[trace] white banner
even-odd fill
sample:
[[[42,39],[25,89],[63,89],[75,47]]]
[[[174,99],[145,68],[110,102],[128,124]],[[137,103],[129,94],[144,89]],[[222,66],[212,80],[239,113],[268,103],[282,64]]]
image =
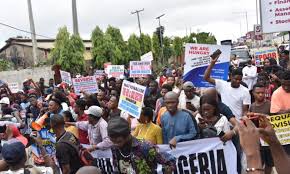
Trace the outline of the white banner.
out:
[[[124,77],[124,65],[108,65],[107,70],[108,76],[109,78],[113,77],[121,79],[125,78]]]
[[[88,93],[89,93],[93,94],[98,92],[98,85],[96,79],[96,77],[94,76],[89,76],[85,77],[75,78],[72,79],[73,83],[73,85],[75,92],[77,95],[81,95],[81,92],[84,91]]]
[[[14,83],[8,83],[8,86],[12,93],[16,93],[19,92],[19,87],[18,83],[14,82],[16,83],[12,82]]]
[[[261,5],[261,9],[262,24],[263,32],[265,33],[269,33],[286,31],[290,31],[290,1],[288,0],[274,0],[276,1],[270,0],[260,0]]]
[[[153,61],[153,55],[152,51],[149,52],[141,56],[141,61]]]
[[[72,85],[72,81],[71,74],[69,72],[63,71],[60,70],[60,74],[61,76],[62,82],[64,82],[69,85]]]
[[[186,142],[178,143],[176,149],[171,150],[168,145],[159,145],[159,152],[167,152],[176,157],[176,162],[177,170],[173,173],[180,174],[186,173],[205,174],[221,174],[225,173],[230,174],[237,174],[237,155],[235,147],[231,141],[224,143],[217,138],[212,138],[208,139],[195,140]],[[97,160],[98,167],[99,167],[105,172],[109,173],[113,173],[112,154],[110,150],[104,151],[98,150],[91,153]],[[160,164],[157,169],[157,173],[162,174],[162,167]]]

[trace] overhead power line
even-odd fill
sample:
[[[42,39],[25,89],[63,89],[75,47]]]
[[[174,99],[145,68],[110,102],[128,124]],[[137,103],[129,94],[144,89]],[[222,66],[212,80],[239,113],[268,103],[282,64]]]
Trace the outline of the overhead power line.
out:
[[[5,26],[9,28],[13,28],[12,29],[20,31],[25,33],[32,34],[34,34],[32,32],[17,28],[18,27],[14,27],[10,25],[0,22],[0,25]],[[39,34],[34,33],[36,34],[34,35],[41,37],[49,39],[55,39],[53,38]]]

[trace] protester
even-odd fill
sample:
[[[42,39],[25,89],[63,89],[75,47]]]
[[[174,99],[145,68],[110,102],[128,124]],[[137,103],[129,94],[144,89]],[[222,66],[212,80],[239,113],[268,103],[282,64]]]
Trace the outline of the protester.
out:
[[[194,113],[195,112],[199,109],[200,105],[199,104],[200,100],[199,96],[197,96],[195,89],[195,88],[192,82],[185,82],[183,85],[183,89],[179,97],[179,103],[178,108],[182,109],[186,109]]]
[[[77,115],[76,121],[88,121],[88,117],[87,114],[84,113],[86,106],[86,102],[82,99],[78,99],[76,102],[74,107],[74,111]],[[78,129],[79,139],[80,143],[83,144],[89,144],[88,134],[86,130],[84,130]]]
[[[144,105],[147,107],[149,107],[153,109],[155,109],[156,104],[157,100],[157,99],[161,97],[160,92],[158,88],[158,83],[155,81],[151,81],[149,84],[149,93],[147,97],[146,97],[144,101]]]
[[[97,106],[92,106],[87,110],[85,112],[88,116],[88,121],[79,121],[75,123],[73,122],[66,122],[66,124],[70,125],[74,125],[78,128],[82,130],[84,130],[88,132],[89,143],[90,145],[89,151],[93,151],[98,149],[102,149],[102,150],[110,148],[112,144],[109,139],[107,131],[107,123],[102,117],[103,112],[101,108]]]
[[[164,144],[168,144],[173,147],[175,148],[177,143],[183,141],[187,141],[192,139],[196,136],[197,132],[197,128],[195,125],[191,116],[188,112],[181,110],[177,109],[178,103],[178,96],[179,95],[174,92],[169,92],[164,96],[165,103],[167,110],[161,118],[161,122],[163,137],[163,142]]]
[[[234,53],[231,57],[231,62],[230,62],[233,69],[237,69],[239,66],[239,60],[235,54]]]
[[[160,127],[152,122],[153,118],[153,111],[151,108],[147,107],[146,107],[142,109],[141,117],[140,115],[139,122],[142,123],[138,125],[132,134],[132,135],[138,139],[143,139],[152,143],[153,144],[163,144],[162,137],[162,131]]]
[[[121,110],[118,109],[118,105],[119,99],[117,96],[111,96],[111,97],[108,103],[109,115],[108,121],[109,119],[110,121],[110,119],[115,117],[119,117],[121,113]]]
[[[79,139],[79,137],[78,128],[76,126],[70,125],[65,125],[65,130],[71,133],[78,139]],[[62,115],[63,115],[65,123],[66,122],[75,122],[75,121],[70,111],[64,111]]]
[[[171,75],[172,76],[167,76],[167,80],[168,81],[164,82],[172,87],[172,91],[178,94],[180,93],[180,89],[176,86],[176,81],[175,77]]]
[[[50,123],[51,127],[56,135],[56,157],[58,162],[60,166],[61,172],[64,174],[75,174],[80,167],[81,167],[81,163],[78,152],[79,146],[79,142],[78,140],[72,133],[65,131],[65,124],[63,116],[56,114],[54,114],[50,119]]]
[[[284,50],[281,54],[281,58],[279,62],[279,65],[286,70],[287,68],[289,71],[289,66],[290,68],[289,63],[289,51],[288,50]]]
[[[247,88],[241,86],[241,83],[243,75],[241,71],[237,69],[238,70],[233,70],[231,76],[231,82],[229,83],[225,81],[211,78],[210,75],[213,68],[219,57],[219,55],[216,57],[212,57],[210,64],[207,68],[204,75],[204,79],[215,86],[217,91],[218,91],[221,96],[222,102],[229,106],[230,108],[233,112],[237,119],[239,119],[248,112],[249,105],[251,104],[251,97],[249,92]]]
[[[172,91],[172,87],[170,85],[166,84],[164,84],[161,89],[160,93],[161,97],[156,101],[155,112],[156,113],[158,113],[161,107],[164,107],[164,97],[167,92]]]
[[[51,99],[48,104],[48,106],[49,112],[47,114],[51,117],[56,114],[62,114],[63,112],[62,106],[61,105],[61,101],[55,98],[56,99]]]
[[[242,71],[243,73],[243,83],[244,81],[247,85],[249,90],[252,90],[253,86],[257,81],[257,67],[253,65],[252,64],[252,60],[250,60],[247,62],[247,66],[244,67]]]
[[[175,158],[167,154],[163,153],[159,153],[157,148],[151,144],[145,141],[145,142],[140,141],[135,138],[130,134],[130,130],[128,122],[124,119],[120,117],[116,117],[108,121],[108,134],[110,138],[114,145],[112,148],[114,172],[123,174],[130,173],[155,173],[157,168],[157,164],[161,164],[164,169],[165,169],[165,173],[172,173],[176,167],[175,162]],[[142,163],[139,162],[142,161]]]

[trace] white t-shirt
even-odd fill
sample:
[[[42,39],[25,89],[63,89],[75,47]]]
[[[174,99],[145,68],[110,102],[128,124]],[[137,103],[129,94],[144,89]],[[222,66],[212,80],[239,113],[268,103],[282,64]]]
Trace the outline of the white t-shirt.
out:
[[[228,120],[225,116],[221,115],[221,117],[218,121],[214,126],[216,129],[218,134],[223,131],[224,132],[226,132],[230,130],[230,124]],[[202,118],[200,114],[198,113],[195,118],[197,122],[198,124],[199,122],[199,118]]]
[[[228,106],[232,111],[238,120],[242,117],[242,111],[243,105],[250,105],[251,103],[251,97],[248,89],[245,87],[241,85],[240,86],[239,88],[235,88],[231,87],[231,84],[232,83],[221,80],[217,80],[216,78],[215,82],[216,86],[215,86],[217,91],[218,91],[221,96],[222,102]]]
[[[200,97],[196,95],[195,95],[193,99],[189,100],[191,99],[187,99],[186,94],[185,96],[184,90],[182,90],[179,97],[179,103],[178,108],[183,109],[187,109],[186,107],[186,103],[189,102],[197,109],[199,109],[200,105]]]
[[[257,67],[255,66],[247,66],[245,67],[244,67],[242,71],[243,73],[243,83],[244,81],[247,85],[249,90],[253,90],[252,89],[257,80]]]

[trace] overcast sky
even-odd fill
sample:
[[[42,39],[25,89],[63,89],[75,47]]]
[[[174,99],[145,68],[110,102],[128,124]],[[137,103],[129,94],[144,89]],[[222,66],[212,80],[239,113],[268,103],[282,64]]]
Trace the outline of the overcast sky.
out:
[[[80,35],[84,39],[89,39],[92,31],[97,24],[104,30],[110,25],[120,28],[125,40],[133,33],[139,34],[137,19],[137,15],[131,15],[131,11],[144,8],[144,12],[140,13],[141,27],[143,32],[152,35],[158,24],[156,17],[164,13],[166,14],[161,20],[161,24],[165,26],[165,35],[170,37],[173,36],[182,36],[186,35],[186,27],[188,34],[191,28],[191,32],[204,31],[213,33],[219,41],[226,39],[235,39],[245,34],[247,30],[245,13],[238,13],[248,11],[248,16],[249,30],[252,30],[253,26],[256,21],[256,0],[77,0],[79,28]],[[71,33],[72,31],[72,19],[71,0],[31,0],[33,10],[36,33],[55,38],[59,27],[66,25]],[[0,22],[8,24],[29,31],[29,20],[26,0],[1,0]],[[8,38],[18,36],[31,36],[25,33],[8,28],[4,26],[0,25],[0,46],[2,46]]]

